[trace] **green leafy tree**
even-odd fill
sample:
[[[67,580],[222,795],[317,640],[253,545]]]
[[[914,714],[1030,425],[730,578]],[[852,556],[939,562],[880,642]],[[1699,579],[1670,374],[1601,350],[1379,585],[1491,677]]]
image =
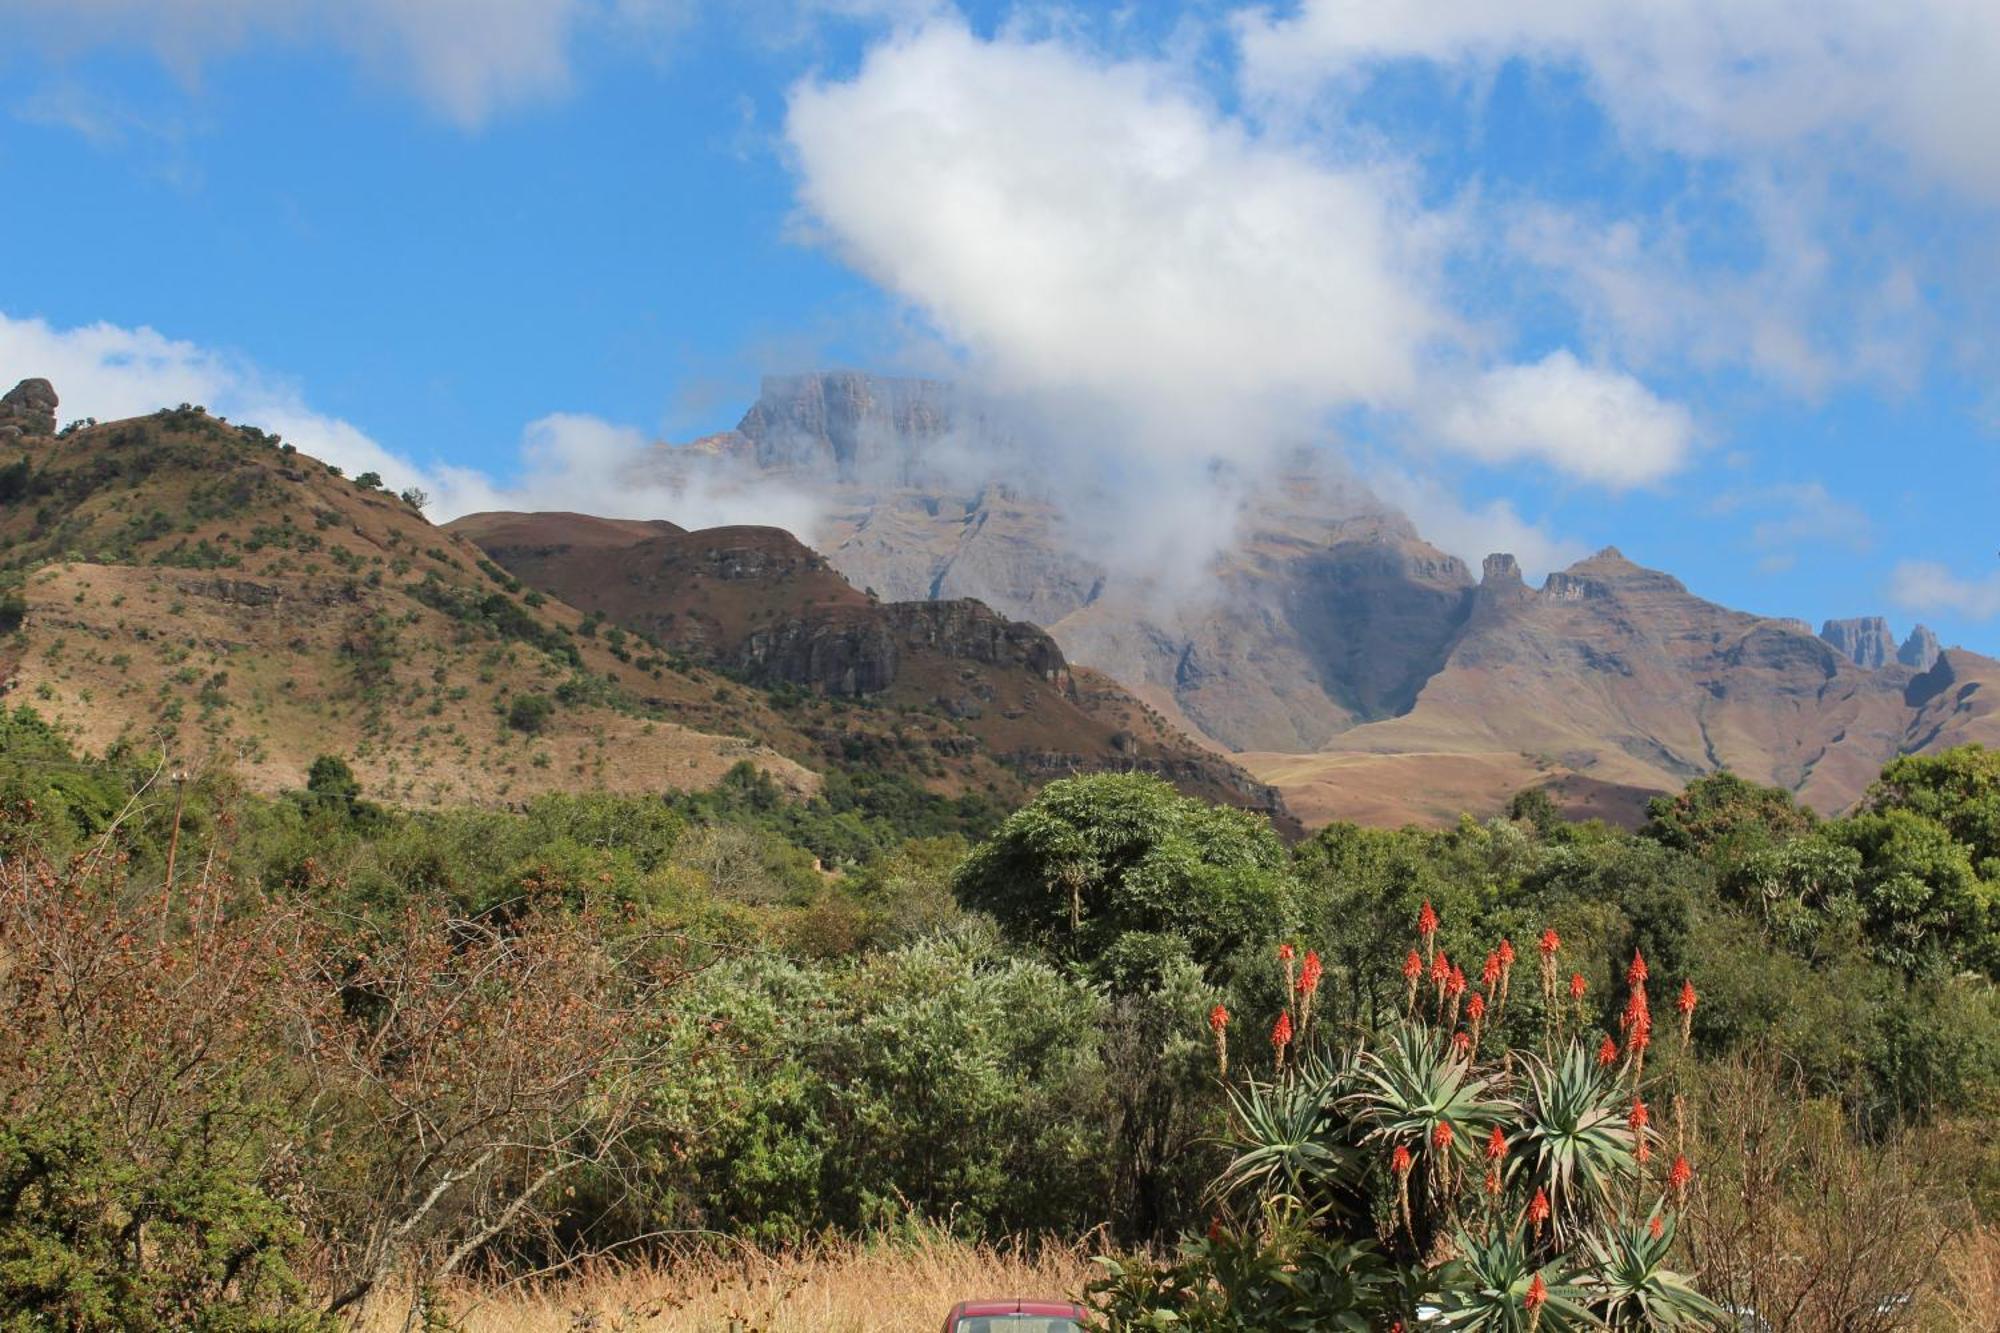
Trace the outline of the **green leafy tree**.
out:
[[[1179,942],[1198,963],[1213,970],[1246,942],[1273,939],[1289,927],[1295,892],[1284,849],[1264,818],[1184,797],[1157,777],[1127,774],[1080,777],[1052,783],[1027,807],[1008,818],[994,837],[974,850],[955,876],[955,890],[965,906],[993,914],[1013,936],[1038,943],[1087,966],[1121,946],[1128,952],[1138,946],[1131,936],[1167,937]]]

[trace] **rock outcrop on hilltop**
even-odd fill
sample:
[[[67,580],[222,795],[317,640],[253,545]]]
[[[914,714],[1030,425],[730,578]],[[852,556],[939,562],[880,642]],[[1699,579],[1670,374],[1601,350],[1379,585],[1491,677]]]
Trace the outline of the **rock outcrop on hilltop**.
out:
[[[22,381],[0,398],[0,443],[11,441],[18,442],[27,437],[46,437],[56,433],[59,399],[51,382],[41,378],[29,378]]]
[[[1886,620],[1878,615],[1843,619],[1827,619],[1820,632],[1820,637],[1857,665],[1869,669],[1876,669],[1898,660],[1898,647]]]
[[[1943,649],[1934,632],[1924,625],[1917,624],[1897,651],[1897,662],[1920,672],[1926,672],[1938,661]]]

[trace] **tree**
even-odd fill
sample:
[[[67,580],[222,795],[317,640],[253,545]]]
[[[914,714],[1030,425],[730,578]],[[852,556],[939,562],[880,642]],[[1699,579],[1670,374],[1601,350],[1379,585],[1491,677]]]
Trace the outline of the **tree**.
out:
[[[524,694],[515,696],[508,707],[507,716],[508,725],[518,731],[535,736],[545,731],[554,714],[555,707],[554,702],[549,696],[537,694]]]
[[[1692,781],[1676,796],[1654,798],[1648,805],[1649,818],[1640,835],[1669,847],[1712,859],[1731,867],[1758,850],[1810,831],[1818,820],[1810,809],[1798,805],[1790,792],[1782,788],[1761,786],[1725,770]]]
[[[1016,937],[1044,943],[1067,958],[1099,966],[1122,952],[1147,948],[1136,936],[1152,936],[1176,943],[1205,968],[1215,969],[1244,942],[1274,938],[1290,926],[1295,888],[1284,851],[1266,819],[1187,798],[1160,779],[1140,774],[1081,776],[1052,783],[1028,806],[1007,819],[993,838],[975,849],[955,875],[954,889],[965,906],[991,913]]]
[[[338,803],[350,807],[360,795],[361,787],[350,766],[338,756],[323,754],[314,759],[309,769],[306,790],[326,801]]]
[[[383,489],[383,481],[380,474],[374,471],[368,471],[357,475],[354,479],[354,484],[358,487],[365,490]]]
[[[1989,750],[1978,744],[1967,744],[1936,754],[1902,756],[1887,765],[1868,793],[1867,807],[1878,814],[1901,809],[1932,819],[1945,827],[1957,841],[1967,846],[1974,863],[1986,879],[2000,879],[2000,750]]]
[[[428,505],[430,498],[426,492],[420,488],[412,486],[402,490],[399,498],[413,509],[421,511]]]

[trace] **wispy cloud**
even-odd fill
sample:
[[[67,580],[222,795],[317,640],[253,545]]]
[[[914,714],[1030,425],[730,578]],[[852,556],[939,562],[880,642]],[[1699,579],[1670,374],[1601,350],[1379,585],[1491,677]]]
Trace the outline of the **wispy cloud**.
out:
[[[209,65],[260,44],[317,45],[337,51],[374,76],[404,89],[438,114],[462,127],[475,128],[501,112],[559,97],[571,88],[578,35],[588,28],[612,29],[651,45],[678,31],[691,18],[694,0],[172,0],[11,0],[0,9],[9,19],[11,41],[58,54],[99,47],[148,50],[187,81],[196,82]]]
[[[1892,574],[1891,594],[1898,605],[1914,612],[1947,612],[1982,621],[2000,616],[2000,571],[1977,579],[1960,576],[1943,564],[1925,561],[1905,561],[1898,564]]]
[[[430,515],[438,521],[482,509],[572,509],[613,517],[666,518],[689,527],[760,521],[810,533],[822,507],[812,495],[783,484],[750,485],[723,466],[669,479],[647,469],[654,460],[653,438],[641,430],[581,414],[551,414],[527,424],[519,440],[497,450],[501,466],[492,471],[412,458],[380,441],[354,423],[312,408],[300,386],[268,373],[244,358],[159,333],[104,323],[67,329],[0,314],[0,389],[30,375],[51,379],[61,397],[64,419],[133,417],[184,402],[201,404],[219,415],[274,432],[305,452],[355,474],[374,470],[394,490],[417,486],[431,496]]]

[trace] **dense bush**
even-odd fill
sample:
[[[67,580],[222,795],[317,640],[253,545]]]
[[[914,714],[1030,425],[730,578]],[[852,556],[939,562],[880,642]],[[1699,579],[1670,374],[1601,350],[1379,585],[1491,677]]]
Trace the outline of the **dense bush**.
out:
[[[1300,1123],[1346,1174],[1303,1213],[1269,1217],[1241,1193],[1189,1266],[1128,1268],[1126,1300],[1181,1282],[1196,1312],[1313,1287],[1318,1311],[1443,1291],[1445,1259],[1496,1274],[1553,1256],[1494,1230],[1455,1238],[1485,1207],[1472,1174],[1433,1194],[1423,1174],[1398,1234],[1378,1235],[1387,1178],[1374,1122],[1323,1116],[1293,1094],[1310,1085],[1342,1105],[1361,1090],[1337,1050],[1439,1070],[1441,1031],[1394,1054],[1408,1006],[1409,927],[1427,901],[1442,920],[1432,943],[1483,996],[1505,947],[1526,969],[1485,1013],[1469,1068],[1519,1129],[1536,1060],[1564,1070],[1570,1040],[1619,1033],[1633,952],[1701,996],[1687,1023],[1665,1011],[1648,1076],[1686,1091],[1694,1133],[1746,1097],[1725,1076],[1749,1059],[1785,1070],[1780,1100],[1816,1118],[1806,1160],[1873,1169],[1921,1135],[1957,1156],[1932,1187],[2000,1198],[2000,1168],[1969,1159],[2000,1101],[1992,756],[1976,749],[1897,762],[1855,815],[1820,820],[1781,793],[1715,777],[1658,804],[1640,833],[1560,821],[1544,799],[1441,830],[1329,827],[1287,850],[1261,819],[1189,800],[1144,776],[1071,778],[1006,817],[979,796],[936,796],[897,776],[836,774],[813,799],[795,800],[747,765],[703,793],[544,795],[518,811],[406,811],[370,803],[346,760],[325,755],[286,797],[255,798],[217,767],[173,790],[159,757],[125,749],[88,761],[26,708],[0,714],[0,956],[12,1023],[0,1072],[0,1305],[39,1310],[29,1327],[171,1327],[204,1303],[240,1327],[303,1327],[383,1274],[434,1275],[447,1265],[525,1269],[690,1231],[782,1243],[924,1221],[977,1237],[1108,1230],[1121,1245],[1206,1234],[1232,1125]],[[1820,1225],[1859,1190],[1813,1202],[1804,1168],[1782,1179],[1753,1229],[1714,1251],[1690,1223],[1667,1266],[1711,1280],[1731,1259]],[[434,1161],[412,1156],[399,1114],[464,1125],[498,1104],[536,1112],[492,1158],[469,1137]],[[160,1081],[154,1123],[135,1137],[118,1109],[142,1073],[183,1066],[187,1077]],[[55,971],[23,965],[53,940],[100,962],[50,990]],[[1541,985],[1535,942],[1553,927],[1571,961],[1553,991]],[[1279,964],[1280,943],[1311,940],[1316,952],[1311,1019],[1298,1008],[1304,951]],[[1282,1077],[1267,1022],[1289,1004],[1296,1026]],[[1706,1151],[1736,1189],[1745,1158],[1725,1145]],[[1217,1006],[1237,1094],[1217,1077]],[[1927,1197],[1927,1216],[1955,1226],[1952,1199]],[[81,1071],[125,1070],[107,1092]],[[398,1232],[446,1175],[438,1204]],[[1418,988],[1437,1022],[1427,957]]]

